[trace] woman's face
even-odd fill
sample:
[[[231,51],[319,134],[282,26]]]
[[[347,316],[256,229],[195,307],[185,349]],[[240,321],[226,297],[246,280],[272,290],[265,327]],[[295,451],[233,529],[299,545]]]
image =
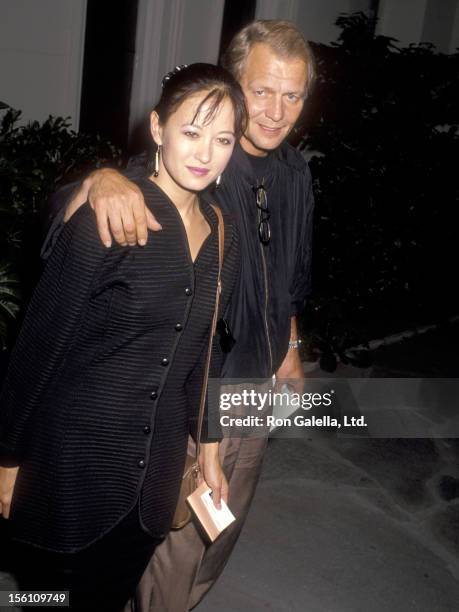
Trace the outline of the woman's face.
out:
[[[205,103],[196,117],[196,111],[208,92],[204,91],[191,96],[180,105],[174,113],[170,115],[165,125],[161,125],[155,112],[151,116],[151,129],[155,143],[162,145],[159,178],[162,182],[171,180],[182,189],[190,191],[202,191],[220,175],[230,159],[235,143],[234,125],[235,121],[233,106],[228,98],[224,98],[211,121],[205,121],[207,113],[212,104],[211,100]]]

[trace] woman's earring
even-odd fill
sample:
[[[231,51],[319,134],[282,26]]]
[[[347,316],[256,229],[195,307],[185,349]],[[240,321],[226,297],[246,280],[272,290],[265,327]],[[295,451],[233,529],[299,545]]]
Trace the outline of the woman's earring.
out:
[[[158,145],[156,150],[155,157],[155,165],[153,174],[156,178],[158,176],[159,172],[160,159],[161,151],[161,145]]]
[[[220,186],[221,182],[221,174],[219,175],[218,176],[216,180],[216,187],[218,188]]]

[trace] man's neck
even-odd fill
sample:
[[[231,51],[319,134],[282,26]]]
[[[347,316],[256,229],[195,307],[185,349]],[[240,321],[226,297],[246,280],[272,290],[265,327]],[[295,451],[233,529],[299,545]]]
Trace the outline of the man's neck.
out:
[[[263,150],[258,148],[250,141],[243,135],[240,140],[240,145],[243,150],[250,155],[257,157],[266,157],[269,153],[269,151]]]

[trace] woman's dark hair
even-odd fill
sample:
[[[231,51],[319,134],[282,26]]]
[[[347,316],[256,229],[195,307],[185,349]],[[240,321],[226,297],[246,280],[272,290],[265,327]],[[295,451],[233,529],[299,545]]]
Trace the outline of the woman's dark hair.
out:
[[[239,84],[229,72],[221,67],[205,63],[195,63],[185,67],[181,67],[168,74],[163,81],[163,89],[161,97],[155,108],[161,123],[166,123],[168,119],[189,96],[201,92],[208,92],[200,103],[192,122],[195,121],[204,104],[210,101],[211,103],[204,118],[204,123],[211,122],[224,99],[228,98],[233,105],[235,120],[235,135],[238,140],[245,131],[248,116],[243,92]]]

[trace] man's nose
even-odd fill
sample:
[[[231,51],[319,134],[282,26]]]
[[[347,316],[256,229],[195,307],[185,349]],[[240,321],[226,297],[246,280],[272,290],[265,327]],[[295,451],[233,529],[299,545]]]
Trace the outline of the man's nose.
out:
[[[266,116],[274,122],[278,122],[282,120],[284,116],[284,112],[283,101],[282,96],[273,96],[269,101],[266,110]]]

